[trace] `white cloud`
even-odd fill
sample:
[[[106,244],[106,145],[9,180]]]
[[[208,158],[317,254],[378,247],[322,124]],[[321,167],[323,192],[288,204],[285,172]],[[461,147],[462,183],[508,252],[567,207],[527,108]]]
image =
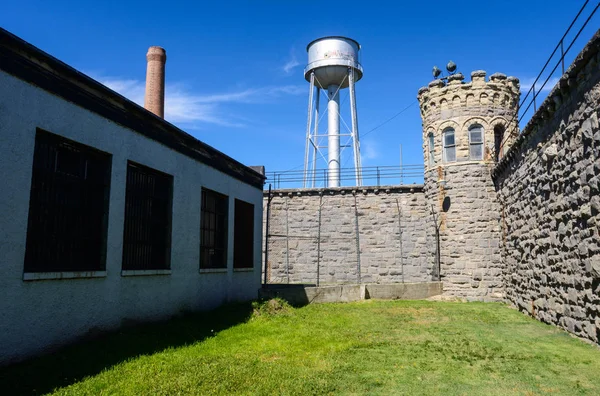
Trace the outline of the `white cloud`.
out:
[[[540,78],[536,84],[536,90],[535,88],[536,93],[539,92],[547,92],[551,91],[558,82],[560,77],[551,77],[542,89],[542,85],[546,78]],[[527,79],[523,79],[520,85],[522,92],[528,92],[533,85],[535,78],[529,78]]]
[[[294,68],[295,68],[300,65],[300,64],[295,57],[293,58],[284,64],[283,69],[286,74],[290,74]]]
[[[362,159],[367,161],[371,160],[375,160],[380,157],[380,153],[379,149],[377,145],[374,141],[370,140],[363,140],[360,142],[361,154]]]
[[[300,62],[296,59],[295,52],[294,48],[290,48],[290,57],[288,61],[284,64],[282,68],[283,70],[286,74],[290,74],[296,67],[300,66]]]
[[[283,95],[296,95],[304,93],[303,87],[298,85],[276,86],[270,86],[258,88],[250,88],[231,92],[210,94],[198,94],[191,92],[181,83],[165,84],[165,119],[170,122],[189,127],[196,127],[203,123],[208,123],[226,126],[243,127],[244,123],[240,122],[241,117],[231,115],[232,111],[227,109],[226,104],[241,103],[264,103]],[[142,106],[144,102],[145,85],[144,81],[111,77],[95,77],[98,81],[129,99]]]

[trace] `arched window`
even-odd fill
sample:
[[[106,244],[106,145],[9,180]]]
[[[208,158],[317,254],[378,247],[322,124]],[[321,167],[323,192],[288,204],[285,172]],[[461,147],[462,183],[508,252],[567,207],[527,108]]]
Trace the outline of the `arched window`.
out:
[[[429,167],[430,167],[434,166],[435,162],[434,153],[434,135],[431,131],[428,135],[428,153],[429,153],[428,157],[428,161]]]
[[[443,162],[455,162],[456,160],[455,130],[451,128],[446,128],[443,132]]]
[[[469,128],[469,156],[471,160],[483,160],[483,127],[480,125],[474,125]]]
[[[503,126],[499,125],[494,128],[494,151],[495,161],[498,162],[503,156],[503,147],[504,131],[505,131]]]

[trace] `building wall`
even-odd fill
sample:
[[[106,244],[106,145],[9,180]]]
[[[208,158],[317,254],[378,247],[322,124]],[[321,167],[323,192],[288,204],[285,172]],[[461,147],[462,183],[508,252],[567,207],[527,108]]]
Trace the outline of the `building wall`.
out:
[[[502,280],[502,265],[500,249],[500,213],[495,190],[490,175],[490,164],[471,163],[445,167],[446,188],[442,188],[437,182],[438,177],[436,168],[426,172],[425,193],[429,204],[433,206],[437,216],[440,229],[440,271],[445,295],[477,300],[501,300],[504,296]],[[430,233],[431,246],[435,243],[435,235]],[[444,211],[443,205],[447,205],[447,211]]]
[[[262,191],[218,171],[154,141],[5,73],[0,71],[0,161],[3,177],[0,198],[0,287],[3,296],[0,302],[0,364],[47,350],[93,331],[115,328],[124,322],[162,319],[182,312],[209,309],[227,301],[255,299],[260,288],[262,201]],[[112,154],[112,167],[108,223],[106,273],[82,274],[78,279],[24,280],[23,272],[35,135],[37,127]],[[147,276],[121,276],[126,170],[128,159],[174,176],[173,179],[171,274]],[[201,186],[229,195],[228,269],[220,272],[199,273],[200,198]],[[255,205],[254,249],[254,268],[250,271],[233,270],[233,210],[235,197]]]
[[[512,143],[518,132],[514,118],[519,98],[519,80],[499,73],[492,74],[488,81],[484,71],[473,71],[470,82],[464,82],[464,76],[459,73],[450,76],[446,82],[438,78],[425,87],[420,89],[418,95],[423,123],[423,150],[425,166],[425,192],[427,203],[436,214],[439,231],[440,272],[445,294],[464,298],[482,300],[499,300],[503,299],[502,268],[500,249],[500,211],[491,173],[496,161],[496,151],[499,157]],[[483,130],[482,158],[472,158],[470,154],[469,129],[477,124]],[[443,133],[448,128],[454,129],[455,145],[455,161],[449,161],[443,157]],[[502,132],[505,144],[496,148],[495,131]],[[430,135],[433,136],[433,158],[430,157]],[[436,237],[434,232],[428,235],[434,247]]]
[[[386,283],[431,281],[434,257],[427,244],[427,228],[433,224],[425,202],[422,186],[386,186],[380,187],[349,187],[322,189],[300,189],[278,190],[273,192],[270,210],[268,266],[269,283],[317,283],[317,276],[320,284],[347,283]],[[265,212],[269,197],[265,194]],[[319,207],[321,207],[321,219],[319,227]],[[360,244],[360,256],[357,248]]]
[[[600,338],[600,181],[600,56],[600,30],[579,55],[540,107],[515,144],[494,172],[500,198],[503,230],[502,249],[506,298],[521,310],[545,322],[555,324],[577,335],[599,342]]]

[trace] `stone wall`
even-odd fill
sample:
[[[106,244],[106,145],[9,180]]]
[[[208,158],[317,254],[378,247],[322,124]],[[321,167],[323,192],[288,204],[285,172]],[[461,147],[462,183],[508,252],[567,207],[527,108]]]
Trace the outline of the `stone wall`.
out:
[[[425,191],[428,207],[438,216],[440,267],[441,279],[444,285],[444,294],[475,300],[503,300],[502,269],[500,246],[499,205],[491,174],[496,161],[512,143],[517,133],[515,118],[520,92],[518,79],[494,72],[486,81],[486,72],[478,70],[471,73],[471,81],[465,82],[462,73],[451,75],[446,80],[436,79],[418,91],[418,96],[423,124],[423,151],[425,167]],[[476,127],[481,133],[478,145],[472,144],[469,130]],[[429,246],[435,247],[437,237],[434,232],[428,234]],[[454,155],[443,155],[445,144],[453,147]],[[445,136],[449,131],[452,136],[450,144]]]
[[[443,171],[447,186],[443,187],[437,183],[437,170],[429,170],[426,175],[425,193],[428,201],[438,216],[438,222],[440,230],[440,269],[445,295],[457,296],[471,300],[501,300],[504,296],[502,280],[502,267],[500,247],[500,212],[495,190],[490,175],[490,164],[471,163],[445,167]],[[427,236],[431,247],[435,242],[435,234],[431,233]]]
[[[277,190],[272,193],[269,227],[268,275],[269,283],[307,283],[316,284],[318,279],[320,284],[349,283],[382,283],[431,281],[433,276],[434,250],[428,248],[427,227],[434,227],[427,209],[422,185],[409,186],[365,187],[349,187],[322,189],[299,189]],[[265,192],[265,221],[267,196]]]
[[[598,316],[600,299],[600,134],[599,122],[600,110],[600,30],[579,55],[548,96],[493,174],[499,193],[501,205],[503,233],[502,246],[506,298],[520,309],[545,322],[555,324],[577,335],[599,342],[600,316]]]

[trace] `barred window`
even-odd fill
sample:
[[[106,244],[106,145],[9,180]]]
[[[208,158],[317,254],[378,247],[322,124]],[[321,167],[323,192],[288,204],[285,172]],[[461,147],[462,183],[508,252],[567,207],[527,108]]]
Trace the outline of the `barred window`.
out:
[[[434,135],[431,131],[428,135],[428,151],[429,155],[428,160],[429,166],[431,167],[435,165],[434,148]]]
[[[154,270],[170,268],[172,192],[173,180],[172,176],[133,162],[129,161],[127,167],[123,253],[122,270]]]
[[[214,191],[203,188],[201,194],[201,224],[200,239],[200,269],[227,268],[227,237],[228,229],[227,225],[228,217],[228,197]]]
[[[50,272],[97,271],[105,269],[106,243],[111,165],[111,155],[90,147],[38,129],[35,142],[24,269],[25,272]]]
[[[480,125],[474,125],[469,128],[469,153],[470,159],[475,160],[483,160],[483,127]]]
[[[443,135],[443,162],[455,162],[456,160],[455,130],[451,128],[448,128],[443,131],[442,137]]]
[[[254,205],[237,199],[235,201],[234,228],[234,268],[253,268],[254,266],[254,209]]]

